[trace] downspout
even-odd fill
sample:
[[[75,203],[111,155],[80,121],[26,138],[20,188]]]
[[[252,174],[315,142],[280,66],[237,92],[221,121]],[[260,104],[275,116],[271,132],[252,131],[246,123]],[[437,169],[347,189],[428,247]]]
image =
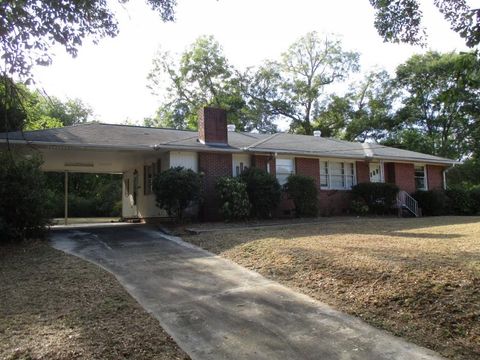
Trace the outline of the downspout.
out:
[[[455,164],[454,164],[448,168],[443,170],[442,172],[443,176],[443,189],[446,190],[447,190],[447,181],[446,176],[447,172],[454,168],[455,166]]]

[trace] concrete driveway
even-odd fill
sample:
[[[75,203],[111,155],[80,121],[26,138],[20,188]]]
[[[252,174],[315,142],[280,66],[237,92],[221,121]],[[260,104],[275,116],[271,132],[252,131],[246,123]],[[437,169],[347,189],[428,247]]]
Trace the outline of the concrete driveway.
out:
[[[114,274],[131,295],[149,312],[158,319],[163,327],[193,359],[327,359],[441,359],[435,352],[417,346],[372,327],[357,319],[334,310],[328,306],[264,278],[258,274],[173,237],[169,237],[146,225],[86,227],[78,229],[64,229],[53,231],[51,238],[54,247],[97,264]]]

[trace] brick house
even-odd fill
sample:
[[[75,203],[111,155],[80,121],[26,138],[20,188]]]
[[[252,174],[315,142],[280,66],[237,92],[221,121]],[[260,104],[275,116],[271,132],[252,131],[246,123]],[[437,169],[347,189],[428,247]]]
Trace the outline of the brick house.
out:
[[[237,132],[227,123],[225,110],[204,107],[199,114],[199,132],[168,129],[94,123],[89,123],[61,128],[0,134],[0,145],[6,143],[7,135],[10,145],[26,152],[39,151],[44,159],[43,170],[61,172],[114,173],[123,174],[123,186],[122,213],[124,218],[156,218],[164,216],[164,211],[156,207],[152,187],[152,180],[156,173],[175,166],[182,166],[204,174],[205,199],[200,215],[205,219],[215,219],[217,215],[214,187],[217,178],[223,176],[237,176],[245,167],[257,167],[276,176],[281,185],[291,173],[313,177],[319,189],[320,214],[325,215],[343,214],[349,209],[349,189],[355,184],[363,182],[387,182],[397,184],[405,194],[421,189],[426,190],[441,189],[445,187],[445,170],[454,165],[456,161],[420,153],[373,144],[350,142],[316,136],[297,135],[284,133],[262,134]],[[284,197],[277,215],[290,215],[293,205]]]

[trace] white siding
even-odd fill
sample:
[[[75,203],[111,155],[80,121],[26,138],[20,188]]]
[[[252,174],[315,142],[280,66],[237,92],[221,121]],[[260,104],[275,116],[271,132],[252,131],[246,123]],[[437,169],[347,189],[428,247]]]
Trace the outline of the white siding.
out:
[[[250,167],[251,166],[250,155],[248,154],[233,154],[232,157],[232,174],[234,177],[240,175],[243,170]]]
[[[191,169],[196,172],[198,172],[198,158],[197,153],[193,152],[184,152],[172,151],[171,153],[170,151],[169,167],[176,167],[180,166],[187,169]]]

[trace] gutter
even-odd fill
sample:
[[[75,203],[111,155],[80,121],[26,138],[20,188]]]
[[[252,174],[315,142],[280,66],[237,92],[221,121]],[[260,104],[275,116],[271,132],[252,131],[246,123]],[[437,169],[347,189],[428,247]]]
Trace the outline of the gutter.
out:
[[[156,151],[160,150],[177,151],[185,150],[203,152],[212,152],[235,153],[241,152],[248,153],[277,154],[294,155],[318,157],[324,157],[346,159],[365,160],[365,155],[352,155],[346,156],[339,155],[332,152],[325,153],[310,151],[296,151],[276,149],[270,149],[252,148],[253,145],[241,148],[234,148],[227,146],[211,146],[213,147],[201,146],[178,145],[165,144],[145,145],[141,146],[135,145],[121,145],[123,146],[114,145],[67,143],[40,141],[14,140],[8,140],[9,144],[46,146],[59,147],[68,147],[82,149],[92,149],[126,151]],[[440,160],[415,158],[377,157],[368,158],[370,159],[391,161],[416,162],[443,165],[447,164],[453,166],[462,162],[447,159],[444,161]],[[7,143],[7,139],[0,139],[0,143]],[[262,144],[266,139],[261,140]],[[278,133],[271,136],[278,135]]]
[[[454,168],[456,166],[455,162],[453,165],[442,171],[443,181],[443,189],[446,190],[447,190],[447,180],[446,178],[447,172]]]

